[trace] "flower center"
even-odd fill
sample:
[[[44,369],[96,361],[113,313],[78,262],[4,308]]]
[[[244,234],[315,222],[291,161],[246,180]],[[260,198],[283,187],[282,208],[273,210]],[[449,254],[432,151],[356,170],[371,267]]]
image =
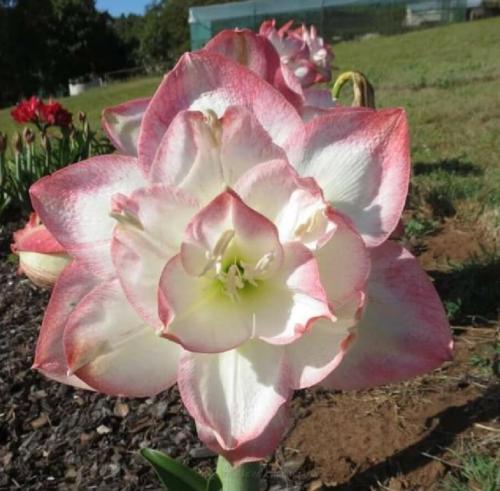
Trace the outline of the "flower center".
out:
[[[212,279],[218,282],[223,288],[224,293],[233,301],[239,301],[243,290],[253,287],[257,287],[259,282],[269,277],[271,270],[271,266],[275,258],[275,254],[271,252],[265,254],[256,261],[246,261],[236,257],[234,248],[231,248],[235,234],[234,230],[226,230],[219,238],[213,250],[214,251],[206,251],[207,263],[201,275]]]

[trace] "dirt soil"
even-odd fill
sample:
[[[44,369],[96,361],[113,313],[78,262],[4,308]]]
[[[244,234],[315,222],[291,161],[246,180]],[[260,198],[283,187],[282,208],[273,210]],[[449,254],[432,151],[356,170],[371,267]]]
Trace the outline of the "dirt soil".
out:
[[[192,420],[183,408],[176,389],[145,400],[119,399],[74,389],[50,381],[30,369],[37,336],[48,294],[16,274],[16,266],[8,257],[9,237],[16,224],[1,227],[0,238],[0,382],[0,490],[126,490],[160,489],[151,470],[137,454],[137,449],[146,446],[162,450],[205,473],[211,473],[215,464],[215,457],[198,441]],[[434,373],[409,382],[380,389],[337,394],[319,390],[298,392],[291,404],[291,424],[286,438],[274,457],[268,462],[263,476],[266,488],[275,491],[283,489],[304,490],[439,490],[442,477],[454,467],[453,456],[448,449],[468,440],[500,428],[500,387],[496,376],[471,364],[472,358],[486,356],[498,333],[494,324],[456,329],[456,359]],[[437,268],[430,251],[424,262],[428,269]]]

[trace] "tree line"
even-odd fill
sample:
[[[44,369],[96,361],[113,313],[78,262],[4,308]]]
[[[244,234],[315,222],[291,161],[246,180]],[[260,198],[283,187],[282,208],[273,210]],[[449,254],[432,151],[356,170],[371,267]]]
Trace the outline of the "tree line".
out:
[[[100,75],[104,73],[131,67],[145,67],[149,69],[164,69],[174,64],[181,53],[189,49],[188,9],[193,6],[221,3],[229,0],[156,0],[147,6],[144,15],[123,15],[114,19],[106,12],[96,10],[95,0],[0,0],[0,107],[15,103],[20,98],[36,94],[44,96],[65,94],[69,80],[83,80],[90,74]]]

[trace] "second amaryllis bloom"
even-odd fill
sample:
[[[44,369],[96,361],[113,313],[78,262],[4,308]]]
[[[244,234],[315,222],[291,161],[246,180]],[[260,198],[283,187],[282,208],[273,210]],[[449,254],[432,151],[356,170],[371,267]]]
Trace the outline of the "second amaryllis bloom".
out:
[[[321,383],[334,388],[358,388],[400,380],[432,369],[450,357],[450,338],[443,309],[432,286],[412,256],[396,244],[385,242],[398,223],[405,201],[409,177],[409,149],[407,121],[402,110],[333,109],[305,124],[295,106],[268,82],[240,64],[207,50],[184,55],[164,80],[146,108],[138,133],[128,133],[135,125],[114,125],[118,142],[137,142],[137,156],[108,155],[75,164],[39,181],[31,188],[32,202],[44,223],[73,259],[56,284],[42,325],[34,367],[53,379],[113,395],[146,397],[178,384],[184,404],[195,419],[200,437],[207,445],[234,463],[262,459],[274,451],[286,427],[286,405],[294,390]]]

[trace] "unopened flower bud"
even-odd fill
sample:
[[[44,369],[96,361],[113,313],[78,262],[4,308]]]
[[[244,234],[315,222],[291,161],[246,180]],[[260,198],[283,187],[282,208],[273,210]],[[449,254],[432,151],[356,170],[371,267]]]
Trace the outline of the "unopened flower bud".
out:
[[[13,137],[12,140],[12,145],[15,153],[21,153],[23,149],[23,145],[21,136],[20,134],[16,132]]]
[[[0,153],[2,153],[6,150],[7,144],[7,137],[4,133],[0,132]]]
[[[47,153],[50,152],[51,148],[51,144],[50,139],[46,132],[43,132],[41,136],[41,144],[43,148]]]
[[[29,145],[33,143],[35,140],[35,135],[31,129],[27,127],[25,127],[23,131],[23,138],[25,143]]]
[[[79,111],[78,114],[78,119],[81,124],[84,124],[86,122],[87,116],[85,112],[81,111]]]

